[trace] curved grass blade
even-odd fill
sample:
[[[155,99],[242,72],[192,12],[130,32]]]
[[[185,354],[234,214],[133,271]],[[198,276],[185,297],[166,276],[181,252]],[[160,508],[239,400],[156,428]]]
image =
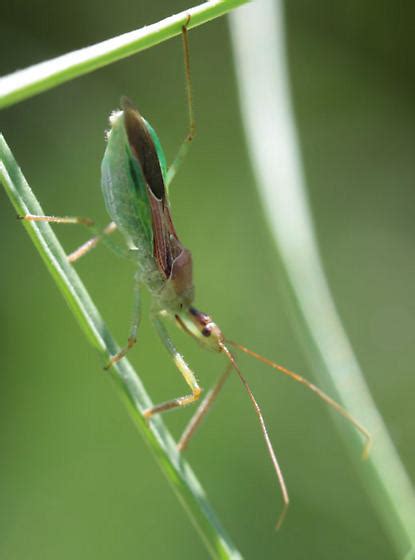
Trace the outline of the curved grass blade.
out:
[[[327,390],[353,415],[359,418],[373,436],[374,444],[368,460],[359,462],[358,469],[364,485],[374,504],[376,511],[400,556],[407,554],[410,559],[415,553],[415,499],[412,485],[373,400],[335,307],[322,266],[305,188],[289,92],[284,40],[282,3],[275,0],[259,0],[231,15],[231,27],[240,99],[249,151],[259,191],[285,277],[285,281],[296,324],[296,332],[300,335],[320,385]],[[343,426],[341,432],[355,457],[360,457],[362,444],[357,434]]]
[[[188,28],[192,28],[223,15],[248,0],[211,0],[150,25],[112,38],[35,65],[0,78],[0,108],[8,106],[50,89],[70,80],[132,55],[173,37],[181,34],[183,25],[190,17]]]

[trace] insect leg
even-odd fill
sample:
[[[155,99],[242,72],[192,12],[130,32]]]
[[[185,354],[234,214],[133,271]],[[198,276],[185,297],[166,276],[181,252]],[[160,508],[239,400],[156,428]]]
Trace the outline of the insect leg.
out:
[[[64,217],[52,216],[46,216],[27,214],[22,216],[18,216],[18,219],[24,221],[43,222],[65,224],[80,224],[89,227],[94,224],[93,220],[83,217],[78,217],[68,216]]]
[[[161,340],[172,358],[176,366],[189,386],[192,392],[192,394],[179,397],[154,406],[144,411],[145,418],[149,419],[155,414],[167,411],[179,407],[185,406],[194,402],[200,397],[202,390],[199,386],[194,374],[183,358],[176,349],[164,326],[159,318],[154,315],[152,317],[156,330],[159,335]]]
[[[69,262],[73,263],[77,261],[82,257],[87,254],[101,242],[117,256],[131,260],[136,261],[132,254],[132,250],[127,249],[125,246],[118,243],[111,238],[109,236],[119,228],[115,222],[110,222],[103,230],[99,231],[94,228],[90,228],[96,231],[95,235],[67,256]]]
[[[62,224],[77,224],[87,226],[95,235],[67,256],[70,263],[74,263],[93,249],[102,241],[106,247],[118,256],[129,259],[132,259],[130,252],[123,246],[110,239],[109,235],[117,230],[117,226],[115,222],[111,222],[102,230],[98,229],[94,224],[93,220],[88,218],[67,216],[68,217],[48,216],[44,216],[28,214],[23,216],[18,216],[18,219],[29,222],[44,222]]]
[[[96,234],[67,256],[69,262],[74,263],[92,250],[101,242],[118,257],[136,261],[132,254],[132,250],[128,249],[123,245],[113,240],[110,235],[116,231],[117,231],[118,227],[116,223],[112,221],[102,230],[99,230],[92,226],[91,228]]]
[[[199,406],[197,410],[190,420],[183,433],[177,445],[177,449],[180,451],[184,451],[187,447],[190,440],[201,423],[204,417],[211,407],[216,399],[225,382],[232,371],[232,364],[229,364],[224,372],[219,379],[214,388],[209,391],[207,395]]]
[[[141,310],[140,283],[136,280],[134,287],[134,299],[130,333],[128,338],[127,345],[123,348],[116,354],[112,356],[108,364],[103,368],[107,370],[114,364],[121,360],[127,353],[136,343],[137,339],[137,333],[139,326],[141,318]]]
[[[190,20],[190,15],[188,15],[187,21],[182,27],[182,36],[185,74],[186,92],[188,111],[189,127],[187,135],[180,148],[175,158],[169,168],[167,173],[166,184],[168,187],[174,178],[183,161],[186,156],[196,132],[196,127],[193,109],[192,92],[190,65],[190,58],[188,34],[187,27]]]

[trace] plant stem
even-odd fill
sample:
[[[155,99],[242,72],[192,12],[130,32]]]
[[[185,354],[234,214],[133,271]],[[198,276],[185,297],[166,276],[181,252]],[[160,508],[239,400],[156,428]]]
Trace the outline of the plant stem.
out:
[[[238,560],[242,558],[225,532],[208,503],[203,489],[189,466],[177,451],[173,439],[160,418],[154,418],[148,426],[142,415],[142,411],[153,405],[139,377],[125,357],[111,368],[111,377],[136,426],[154,453],[161,468],[206,545],[212,558]],[[49,224],[38,222],[22,222],[34,243],[62,294],[72,310],[88,340],[98,351],[104,363],[108,361],[108,356],[116,353],[119,349],[75,270],[69,263],[63,249]],[[0,178],[13,205],[19,215],[31,214],[44,215],[43,211],[25,179],[2,135],[0,135]]]
[[[8,75],[0,79],[0,108],[8,106],[50,89],[72,79],[83,75],[148,48],[180,34],[182,27],[190,15],[188,27],[190,29],[222,15],[248,0],[210,0],[200,5],[164,19],[154,24],[115,37],[85,48],[77,50]]]
[[[297,332],[301,337],[316,375],[321,383],[347,410],[367,427],[374,439],[373,449],[368,460],[360,463],[358,469],[365,487],[387,532],[401,557],[409,551],[408,558],[413,556],[415,549],[415,501],[412,485],[371,396],[336,309],[322,266],[307,198],[289,91],[281,3],[276,0],[260,0],[231,15],[231,27],[241,105],[249,151],[260,195],[282,266],[296,321]],[[354,457],[359,457],[361,450],[361,441],[353,429],[347,429],[342,422],[342,432]]]

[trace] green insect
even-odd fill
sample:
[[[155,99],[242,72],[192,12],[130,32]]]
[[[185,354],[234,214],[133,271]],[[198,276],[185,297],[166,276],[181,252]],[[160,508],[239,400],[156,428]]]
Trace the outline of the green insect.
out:
[[[118,353],[110,358],[107,368],[122,359],[136,341],[140,317],[140,287],[145,286],[151,295],[152,301],[151,319],[161,340],[190,389],[190,393],[153,406],[143,413],[148,420],[154,415],[191,404],[199,399],[202,392],[195,375],[173,344],[161,319],[167,318],[195,339],[205,348],[226,356],[228,365],[213,389],[209,391],[186,428],[177,445],[179,450],[184,450],[202,419],[209,409],[232,371],[236,372],[247,391],[256,413],[279,484],[284,504],[276,526],[281,525],[289,503],[288,493],[281,470],[272,446],[260,408],[230,349],[235,347],[308,387],[319,397],[351,422],[366,438],[365,454],[370,446],[371,438],[366,429],[336,402],[307,380],[295,373],[226,338],[219,327],[210,316],[193,307],[194,291],[192,277],[192,255],[181,242],[173,224],[168,193],[168,188],[180,165],[194,136],[195,129],[192,106],[187,28],[188,20],[182,28],[190,127],[188,135],[172,165],[167,169],[165,157],[157,133],[126,97],[121,99],[121,110],[113,112],[110,118],[111,129],[107,138],[107,145],[102,164],[102,189],[107,209],[112,221],[101,234],[95,236],[68,257],[72,263],[95,247],[100,240],[108,241],[110,233],[118,229],[125,239],[128,247],[126,253],[136,264],[135,301],[132,325],[127,345]],[[45,221],[59,223],[80,223],[91,226],[92,222],[85,218],[25,215],[21,218],[28,221]]]

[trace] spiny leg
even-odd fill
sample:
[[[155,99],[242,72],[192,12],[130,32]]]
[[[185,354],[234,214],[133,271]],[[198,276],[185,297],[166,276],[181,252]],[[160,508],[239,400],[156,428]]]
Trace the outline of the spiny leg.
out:
[[[192,394],[179,397],[156,405],[144,411],[144,415],[146,419],[150,419],[153,415],[171,410],[175,408],[185,406],[194,402],[199,398],[202,390],[199,386],[194,374],[183,358],[176,349],[165,328],[160,319],[153,313],[152,317],[155,327],[160,338],[173,360],[176,366],[182,375],[192,392]]]
[[[134,299],[130,332],[127,343],[127,345],[123,348],[116,354],[112,356],[109,362],[103,369],[107,370],[113,365],[122,359],[132,347],[136,344],[137,338],[137,333],[139,326],[141,318],[141,306],[140,287],[140,283],[136,280],[134,287]]]
[[[93,220],[83,217],[78,217],[68,216],[66,217],[34,215],[29,214],[17,217],[22,221],[43,222],[62,224],[74,224],[83,225],[89,228],[94,233],[94,237],[87,241],[77,249],[68,255],[69,262],[74,263],[93,249],[102,241],[113,253],[124,258],[131,259],[131,255],[129,251],[111,239],[109,235],[116,231],[117,226],[114,222],[110,222],[103,230],[99,230],[94,224]]]
[[[17,218],[22,221],[54,223],[59,224],[70,224],[83,225],[94,231],[94,222],[90,218],[70,216],[62,217],[57,216],[37,215],[27,214],[22,216],[18,215]],[[103,235],[97,234],[96,236],[85,243],[75,251],[73,252],[67,257],[69,262],[73,263],[96,246]]]
[[[212,406],[224,384],[232,371],[233,366],[230,362],[225,371],[221,376],[213,389],[210,390],[194,414],[183,432],[177,445],[177,449],[180,451],[184,451],[187,447],[190,440],[201,423],[204,417]]]
[[[131,252],[137,249],[130,249],[111,238],[111,234],[117,231],[118,227],[116,223],[112,221],[102,230],[99,230],[93,226],[89,228],[96,234],[67,256],[70,263],[77,262],[82,256],[89,254],[101,241],[105,246],[105,247],[118,257],[124,258],[136,262],[136,261]]]
[[[65,224],[79,224],[84,225],[90,227],[94,224],[93,220],[83,217],[78,217],[68,216],[64,217],[26,214],[22,216],[18,216],[18,219],[24,221],[43,222]]]
[[[116,222],[110,222],[102,231],[100,234],[96,235],[88,240],[74,251],[67,256],[69,262],[74,263],[93,249],[103,240],[104,236],[112,234],[117,228]]]
[[[182,37],[185,73],[186,93],[188,108],[189,129],[188,133],[179,150],[175,158],[169,168],[167,173],[166,184],[168,188],[174,178],[188,152],[191,143],[196,133],[196,127],[193,109],[192,92],[190,65],[190,56],[188,34],[187,27],[191,17],[189,13],[186,23],[182,27]]]

